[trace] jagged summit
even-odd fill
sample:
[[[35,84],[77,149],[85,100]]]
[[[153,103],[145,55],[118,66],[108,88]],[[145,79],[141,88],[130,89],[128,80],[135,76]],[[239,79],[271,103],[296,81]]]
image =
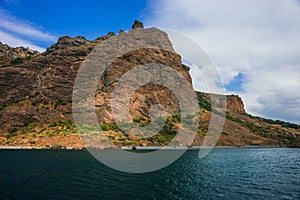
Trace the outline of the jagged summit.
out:
[[[60,37],[55,45],[58,46],[80,46],[85,44],[88,42],[100,42],[109,38],[112,36],[117,35],[113,32],[108,32],[106,35],[102,36],[100,36],[94,40],[88,40],[84,37],[82,36],[78,36],[71,38],[73,37],[68,36],[64,36]],[[136,20],[135,19],[133,26],[132,24],[132,29],[143,28],[144,28],[143,23],[143,22]],[[123,33],[125,31],[121,29],[120,29],[119,33]]]
[[[72,47],[88,45],[93,47],[102,41],[106,40],[112,36],[113,36],[117,35],[113,32],[108,32],[106,35],[102,36],[100,36],[94,40],[89,40],[82,36],[71,37],[69,36],[63,36],[59,37],[57,43],[53,44],[51,47],[47,48],[46,52],[45,53],[47,54],[52,52],[58,49],[63,49],[68,47]],[[135,20],[133,26],[132,24],[132,29],[143,28],[144,28],[143,24],[141,21]],[[122,33],[124,33],[124,30],[120,29],[119,34]]]
[[[132,29],[140,28],[144,28],[143,24],[144,23],[138,20],[135,20],[133,26],[132,24]]]

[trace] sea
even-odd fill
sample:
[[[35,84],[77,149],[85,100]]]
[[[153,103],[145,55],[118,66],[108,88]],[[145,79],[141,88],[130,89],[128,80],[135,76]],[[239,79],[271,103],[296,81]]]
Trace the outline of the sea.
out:
[[[184,155],[172,164],[162,169],[153,172],[136,174],[117,171],[106,166],[94,158],[88,151],[76,150],[0,150],[0,199],[47,199],[51,200],[66,199],[100,199],[140,199],[144,200],[151,199],[265,199],[300,199],[300,148],[216,148],[201,160],[198,155],[198,150],[194,149],[186,151]]]

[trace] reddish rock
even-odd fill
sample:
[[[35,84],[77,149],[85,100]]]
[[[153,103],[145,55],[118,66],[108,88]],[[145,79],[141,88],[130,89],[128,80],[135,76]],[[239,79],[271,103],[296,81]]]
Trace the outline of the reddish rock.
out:
[[[242,100],[238,95],[234,95],[232,94],[233,95],[229,95],[226,97],[227,103],[226,102],[227,106],[227,109],[234,112],[241,113],[245,113],[245,110],[244,105]]]

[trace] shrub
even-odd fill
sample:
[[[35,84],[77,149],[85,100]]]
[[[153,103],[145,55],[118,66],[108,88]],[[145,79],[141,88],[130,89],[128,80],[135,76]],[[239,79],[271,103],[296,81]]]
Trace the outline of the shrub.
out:
[[[139,116],[141,117],[135,118],[134,117],[133,122],[138,123],[139,123],[144,120],[145,120],[145,117],[143,116]]]
[[[222,135],[229,135],[229,133],[225,132],[221,132]]]
[[[12,134],[18,131],[18,129],[14,127],[15,128],[13,128],[10,130],[9,131],[10,134]]]
[[[100,125],[101,129],[104,131],[110,131],[108,130],[115,131],[119,131],[119,128],[116,123],[106,123],[108,124],[104,123]]]
[[[1,106],[0,104],[0,112],[2,110],[6,107],[8,106],[6,104],[2,104]]]
[[[28,53],[25,58],[28,60],[32,59],[34,56],[32,53]]]
[[[63,100],[59,100],[55,102],[54,107],[57,108],[57,106],[63,106],[67,105],[67,101]]]
[[[23,59],[19,57],[17,58],[16,58],[10,62],[12,63],[10,64],[15,65],[22,64],[23,63]]]
[[[41,100],[35,100],[33,101],[32,102],[32,106],[36,106],[40,104],[41,102]]]

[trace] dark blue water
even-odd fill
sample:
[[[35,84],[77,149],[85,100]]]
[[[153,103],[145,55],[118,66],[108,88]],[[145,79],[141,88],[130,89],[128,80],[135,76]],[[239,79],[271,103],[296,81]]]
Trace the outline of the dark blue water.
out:
[[[198,151],[190,150],[180,159],[168,167],[155,172],[143,174],[131,174],[119,172],[104,166],[85,151],[26,150],[0,150],[0,199],[300,199],[300,149],[276,148],[242,148],[240,149],[216,149],[204,159],[198,159]]]

